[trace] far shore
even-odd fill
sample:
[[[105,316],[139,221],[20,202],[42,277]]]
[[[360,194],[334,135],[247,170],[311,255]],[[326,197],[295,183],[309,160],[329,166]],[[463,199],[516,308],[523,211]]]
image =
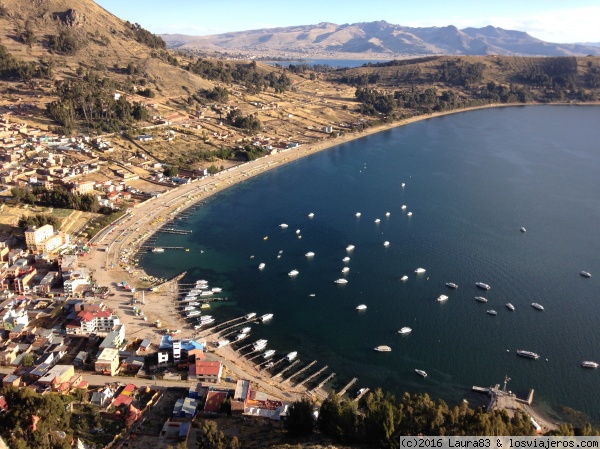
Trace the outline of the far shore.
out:
[[[122,268],[120,258],[125,250],[133,254],[170,217],[234,185],[288,163],[347,142],[401,126],[446,115],[496,107],[525,106],[529,104],[492,104],[481,106],[417,116],[391,123],[366,128],[363,132],[347,133],[340,137],[329,139],[261,158],[232,168],[215,175],[173,189],[158,197],[140,204],[122,219],[118,220],[115,231],[111,233],[104,231],[91,240],[93,250],[81,262],[91,270],[98,285],[109,286],[115,294],[104,302],[118,313],[127,330],[127,337],[130,341],[139,338],[149,338],[156,344],[162,331],[154,326],[155,319],[160,319],[164,328],[180,329],[179,338],[203,338],[209,343],[218,339],[218,334],[193,331],[175,309],[177,293],[172,287],[159,292],[145,292],[145,304],[141,306],[147,318],[147,322],[133,313],[131,304],[132,294],[116,288],[118,282],[126,281],[133,287],[146,286],[140,279],[148,276],[142,268],[132,265]],[[214,349],[213,359],[221,360],[230,372],[237,378],[245,377],[259,385],[270,394],[283,400],[294,400],[308,395],[306,390],[276,383],[255,368],[253,363],[239,356],[234,349],[226,346],[220,349]]]

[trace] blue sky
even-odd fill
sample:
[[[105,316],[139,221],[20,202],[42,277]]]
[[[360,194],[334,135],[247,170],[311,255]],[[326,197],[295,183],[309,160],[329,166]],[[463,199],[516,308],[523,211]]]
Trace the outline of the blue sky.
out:
[[[439,26],[454,25],[460,28],[492,25],[507,29],[525,31],[535,37],[546,41],[560,43],[585,42],[600,42],[600,2],[596,0],[527,0],[463,0],[459,1],[439,0],[420,1],[416,0],[328,0],[324,1],[306,0],[301,1],[277,0],[94,0],[101,6],[122,19],[136,22],[154,33],[177,33],[193,35],[205,35],[272,27],[315,24],[321,22],[330,22],[338,24],[384,20],[391,23],[407,26]]]

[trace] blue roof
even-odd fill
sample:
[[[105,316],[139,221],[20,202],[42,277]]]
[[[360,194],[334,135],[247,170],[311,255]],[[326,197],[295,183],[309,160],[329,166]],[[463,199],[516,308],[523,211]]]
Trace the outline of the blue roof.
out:
[[[171,349],[173,345],[171,335],[163,335],[160,342],[159,347],[159,349]]]
[[[182,340],[182,344],[181,346],[183,350],[188,351],[195,349],[197,349],[204,350],[204,346],[197,342],[193,340]]]

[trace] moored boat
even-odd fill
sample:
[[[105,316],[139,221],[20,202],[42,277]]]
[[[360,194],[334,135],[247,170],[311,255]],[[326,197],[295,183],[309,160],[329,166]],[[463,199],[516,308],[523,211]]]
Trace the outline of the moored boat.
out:
[[[536,359],[537,360],[540,356],[536,353],[530,351],[522,350],[517,350],[517,355],[528,358]]]
[[[236,335],[236,341],[240,341],[248,337],[250,335],[247,333],[240,333]]]
[[[401,208],[403,210],[404,210],[408,207],[406,205],[402,205]]]
[[[494,316],[498,314],[497,313],[495,310],[491,309],[489,310],[487,310],[486,313]]]
[[[488,302],[487,298],[479,296],[476,296],[475,298],[477,301],[485,303]]]
[[[526,228],[525,227],[521,227],[520,230],[523,234],[524,233],[526,232]]]
[[[295,351],[288,353],[285,358],[289,362],[293,361],[296,357],[297,356],[297,352]]]
[[[417,268],[414,272],[417,274],[421,274],[426,272],[426,269],[422,268]]]
[[[580,274],[581,276],[589,278],[592,276],[591,273],[590,273],[586,271],[581,271]]]
[[[253,343],[253,349],[256,351],[261,350],[265,348],[268,341],[269,340],[264,339],[260,339]]]
[[[260,263],[258,266],[259,269],[261,270],[265,268],[266,264],[264,263]]]
[[[273,318],[274,315],[271,313],[267,313],[269,314],[265,314],[260,317],[259,318],[260,321],[265,322]]]
[[[514,311],[515,311],[515,309],[514,305],[510,304],[512,303],[507,303],[506,306],[509,310]]]
[[[390,242],[388,241],[384,241],[383,245],[386,247],[388,247],[390,244]]]
[[[244,314],[244,318],[247,320],[250,320],[254,318],[257,314],[254,312],[250,312],[252,313],[249,313],[245,315]]]
[[[581,366],[585,368],[598,368],[599,364],[597,362],[589,361],[583,361],[582,363],[581,361]]]
[[[440,295],[437,299],[438,302],[442,302],[447,300],[448,298],[448,296],[446,295]]]
[[[359,213],[358,211],[355,215],[356,217],[360,217],[361,215],[360,211]]]
[[[355,249],[355,245],[349,245],[345,248],[347,249],[345,250],[349,252],[354,250]]]
[[[401,282],[402,280],[403,282],[408,280],[408,276],[406,275],[405,275],[400,278]]]
[[[160,247],[156,247],[152,249],[152,252],[157,253],[162,253],[166,250],[164,248]]]
[[[251,327],[247,326],[249,327],[245,327],[240,330],[240,333],[244,333],[244,334],[249,332],[251,331]]]
[[[374,350],[380,352],[390,352],[392,348],[386,345],[381,345],[376,347],[375,346]]]
[[[485,283],[481,282],[477,282],[476,285],[478,288],[482,289],[487,290],[491,289],[491,286]]]
[[[347,274],[350,270],[350,268],[349,267],[346,267],[342,268],[341,272],[344,274]]]
[[[348,263],[350,261],[350,257],[347,256],[342,259],[342,260],[344,263]]]
[[[294,269],[295,270],[291,270],[288,274],[288,276],[293,277],[297,276],[299,273],[299,271]]]
[[[264,352],[263,357],[264,358],[266,359],[271,357],[275,354],[275,350],[272,350],[272,349]]]
[[[427,376],[427,373],[423,370],[415,369],[415,372],[420,375],[424,378],[428,377]]]
[[[308,252],[304,255],[309,258],[312,257],[316,256],[315,255],[315,253],[311,251]]]
[[[364,304],[361,304],[356,307],[356,310],[366,310],[367,308],[368,307]]]
[[[379,224],[381,220],[378,218],[373,221],[377,224]]]
[[[279,225],[280,228],[285,229],[289,226],[285,223],[283,223]]]
[[[409,217],[410,217],[414,214],[412,212],[408,212],[407,215]]]
[[[398,332],[398,333],[403,335],[408,334],[413,331],[412,330],[410,327],[402,327]]]
[[[531,306],[538,310],[539,310],[543,311],[544,309],[544,308],[541,304],[537,303],[532,303]]]
[[[334,281],[337,284],[347,284],[348,282],[348,280],[344,279],[338,279]]]
[[[315,214],[311,212],[311,213],[308,214],[308,217],[312,219],[312,217],[313,219]]]
[[[445,284],[448,287],[453,289],[457,289],[458,287],[458,285],[454,283],[450,282],[449,282]]]

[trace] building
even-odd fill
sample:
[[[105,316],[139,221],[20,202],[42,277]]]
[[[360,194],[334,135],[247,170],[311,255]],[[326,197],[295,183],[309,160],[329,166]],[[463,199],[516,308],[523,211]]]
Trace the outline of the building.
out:
[[[0,322],[2,326],[2,329],[9,331],[13,329],[20,324],[27,325],[29,321],[29,317],[25,308],[16,308],[18,309],[6,308],[0,316]]]
[[[110,309],[102,310],[87,310],[85,309],[78,312],[76,318],[66,325],[66,332],[77,335],[88,335],[93,333],[105,335],[116,329],[116,326],[121,325],[120,320]]]
[[[55,365],[54,367],[47,371],[45,375],[38,380],[38,384],[50,386],[56,388],[62,384],[70,380],[75,374],[73,365]]]
[[[41,295],[46,295],[50,293],[52,288],[54,284],[58,278],[58,272],[52,271],[46,274],[42,279],[38,287],[38,293]]]
[[[220,362],[216,362],[212,361],[210,362],[206,361],[196,360],[194,367],[194,370],[190,370],[190,375],[195,374],[196,380],[203,382],[209,382],[216,383],[220,382],[221,376],[222,376],[223,366]]]
[[[107,335],[101,343],[99,348],[102,349],[109,348],[113,348],[118,349],[122,344],[125,338],[125,328],[124,324],[120,324],[115,326],[115,330],[111,331]]]
[[[117,372],[119,365],[119,350],[111,348],[105,348],[100,354],[95,364],[95,371],[102,374],[107,375],[114,376]]]
[[[54,229],[52,225],[48,224],[38,228],[34,227],[29,227],[25,232],[25,239],[28,249],[35,250],[37,244],[45,240],[50,237],[54,234]]]

